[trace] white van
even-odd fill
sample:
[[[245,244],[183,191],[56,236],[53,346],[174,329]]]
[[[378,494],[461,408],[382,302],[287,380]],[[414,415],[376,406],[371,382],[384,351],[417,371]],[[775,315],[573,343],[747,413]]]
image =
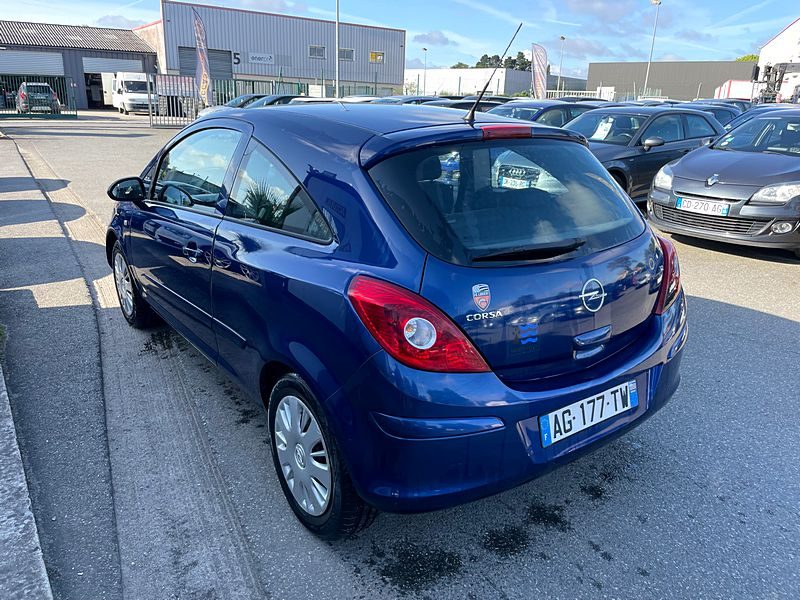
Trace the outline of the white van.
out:
[[[119,112],[127,114],[131,112],[140,113],[148,113],[148,102],[147,77],[145,73],[117,72],[112,82],[112,89],[113,97],[112,104]],[[150,98],[153,112],[157,110],[158,100],[152,79],[150,86],[151,93]]]

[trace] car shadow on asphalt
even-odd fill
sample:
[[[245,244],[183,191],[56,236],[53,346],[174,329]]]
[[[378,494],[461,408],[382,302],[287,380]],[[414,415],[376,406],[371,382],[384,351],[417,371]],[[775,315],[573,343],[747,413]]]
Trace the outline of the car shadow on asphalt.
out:
[[[55,190],[62,189],[68,186],[70,181],[61,179],[41,179],[37,180],[38,184],[29,176],[21,177],[15,177],[0,177],[0,193],[11,192],[19,192],[39,189],[39,185],[46,186],[50,190]],[[0,216],[1,221],[3,216]]]

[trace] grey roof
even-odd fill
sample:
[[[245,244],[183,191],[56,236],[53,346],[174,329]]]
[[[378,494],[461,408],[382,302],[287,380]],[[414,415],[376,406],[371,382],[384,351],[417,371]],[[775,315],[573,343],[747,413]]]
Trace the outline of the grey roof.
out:
[[[11,21],[0,20],[0,45],[9,45],[90,49],[97,50],[154,53],[154,50],[131,30],[121,29]]]

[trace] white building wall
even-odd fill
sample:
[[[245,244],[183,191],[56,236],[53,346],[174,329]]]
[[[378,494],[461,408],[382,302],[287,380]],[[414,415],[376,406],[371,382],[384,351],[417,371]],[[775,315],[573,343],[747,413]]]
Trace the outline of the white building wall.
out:
[[[787,62],[800,62],[800,19],[797,19],[764,45],[761,49],[759,57],[759,66],[763,72],[764,66]]]
[[[465,69],[426,69],[405,69],[404,86],[406,93],[415,93],[433,95],[451,95],[458,94],[467,95],[479,93],[492,74],[493,68],[469,68]],[[499,68],[495,73],[487,90],[487,95],[509,95],[530,89],[530,72]]]

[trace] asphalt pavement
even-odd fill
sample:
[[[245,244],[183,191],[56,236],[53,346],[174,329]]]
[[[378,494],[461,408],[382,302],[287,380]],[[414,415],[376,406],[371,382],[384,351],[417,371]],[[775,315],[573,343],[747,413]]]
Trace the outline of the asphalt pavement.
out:
[[[102,389],[78,386],[87,406],[105,405],[105,420],[95,419],[92,424],[107,431],[122,598],[531,598],[795,598],[800,596],[800,429],[795,421],[800,408],[800,264],[790,254],[746,249],[676,238],[689,304],[690,337],[683,360],[681,386],[670,404],[638,429],[583,459],[509,492],[449,510],[419,515],[383,515],[358,538],[338,543],[320,542],[298,525],[283,498],[270,460],[264,408],[258,400],[247,397],[167,326],[143,333],[127,327],[119,312],[103,250],[104,225],[112,208],[104,190],[115,177],[138,174],[150,157],[175,131],[147,129],[146,119],[106,113],[64,122],[0,122],[0,129],[15,139],[51,202],[73,250],[48,259],[68,276],[76,266],[87,282],[96,324],[74,318],[69,311],[49,311],[58,322],[41,322],[34,312],[25,321],[42,335],[16,350],[10,343],[8,361],[28,362],[42,384],[65,381],[42,338],[48,330],[98,331]],[[69,352],[90,364],[97,347],[74,343]],[[42,420],[63,417],[28,412],[19,427],[43,427]],[[14,296],[0,290],[0,315],[8,322]],[[57,422],[64,436],[78,424],[66,418]],[[67,401],[68,389],[49,388],[55,399]],[[65,590],[62,598],[86,598]],[[92,439],[106,434],[91,429]],[[59,560],[51,551],[45,562]]]

